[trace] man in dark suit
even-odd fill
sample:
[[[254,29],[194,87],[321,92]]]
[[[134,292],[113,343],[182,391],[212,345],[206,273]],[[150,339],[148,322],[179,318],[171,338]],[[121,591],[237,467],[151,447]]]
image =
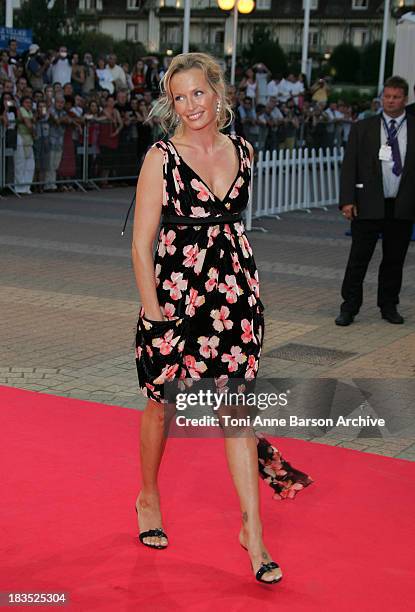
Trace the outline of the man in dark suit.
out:
[[[345,217],[351,221],[352,245],[341,291],[343,300],[340,313],[335,322],[341,326],[351,325],[363,302],[363,281],[380,233],[384,236],[382,242],[383,256],[379,270],[377,303],[381,311],[382,318],[392,324],[402,324],[404,320],[397,310],[402,282],[402,271],[412,232],[412,228],[415,217],[415,182],[412,174],[415,167],[415,117],[405,112],[409,86],[402,77],[394,76],[385,81],[383,95],[383,114],[360,121],[352,125],[341,172],[339,207]]]

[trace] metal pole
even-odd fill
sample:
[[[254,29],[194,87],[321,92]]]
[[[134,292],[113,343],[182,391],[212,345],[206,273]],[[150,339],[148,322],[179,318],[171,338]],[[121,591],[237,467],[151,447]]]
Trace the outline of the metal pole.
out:
[[[238,19],[238,12],[237,1],[235,1],[234,9],[233,14],[233,39],[232,52],[231,75],[231,85],[235,85],[236,60],[237,37]]]
[[[11,28],[13,28],[13,0],[6,0],[5,15],[5,26]]]
[[[302,54],[301,67],[301,72],[306,75],[307,72],[308,49],[309,39],[310,14],[311,6],[311,0],[304,0],[304,15],[303,38]]]
[[[191,5],[191,0],[185,0],[184,11],[183,35],[183,44],[182,53],[188,53],[189,51],[190,23]]]
[[[379,71],[378,90],[378,94],[380,94],[383,88],[383,84],[385,75],[385,71],[386,55],[388,35],[389,24],[390,8],[390,0],[385,0],[384,5],[384,14],[383,27],[381,48],[380,63]]]

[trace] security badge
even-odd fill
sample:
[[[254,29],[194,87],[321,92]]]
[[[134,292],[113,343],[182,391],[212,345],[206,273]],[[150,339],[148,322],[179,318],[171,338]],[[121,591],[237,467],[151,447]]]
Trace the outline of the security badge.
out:
[[[390,145],[385,144],[380,147],[379,152],[379,160],[389,162],[393,161],[392,153],[392,149]]]

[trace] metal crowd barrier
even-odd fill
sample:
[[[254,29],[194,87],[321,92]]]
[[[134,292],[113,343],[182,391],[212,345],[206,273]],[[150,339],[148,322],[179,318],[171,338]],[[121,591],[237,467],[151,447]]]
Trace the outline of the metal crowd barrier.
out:
[[[325,208],[329,205],[337,203],[339,196],[339,182],[340,168],[343,158],[344,152],[343,148],[324,149],[300,149],[259,152],[257,161],[254,165],[252,173],[251,192],[250,200],[246,216],[246,226],[248,230],[252,229],[252,219],[264,217],[278,218],[281,213],[300,210],[309,212],[313,208]]]
[[[100,188],[114,182],[132,182],[137,179],[142,158],[148,147],[153,143],[140,141],[133,126],[124,126],[118,135],[114,138],[112,127],[109,122],[87,121],[80,132],[71,126],[66,128],[63,146],[52,155],[50,144],[46,139],[41,143],[35,141],[33,146],[23,146],[18,137],[15,128],[7,129],[4,125],[0,125],[0,189],[8,189],[18,196],[30,192],[31,187],[42,187],[46,191],[54,191],[71,185],[84,191],[88,188]]]

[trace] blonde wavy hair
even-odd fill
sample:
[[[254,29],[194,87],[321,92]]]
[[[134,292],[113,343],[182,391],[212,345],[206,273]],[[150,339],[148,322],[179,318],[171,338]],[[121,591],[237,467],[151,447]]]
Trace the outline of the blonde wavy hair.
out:
[[[159,86],[160,90],[160,95],[149,113],[148,120],[154,117],[159,119],[162,130],[167,134],[173,132],[178,135],[182,128],[182,122],[179,120],[174,108],[174,102],[170,86],[172,77],[176,74],[193,68],[197,68],[202,70],[209,85],[218,97],[220,104],[220,109],[217,115],[217,126],[219,131],[231,124],[234,118],[234,114],[227,94],[225,81],[222,69],[214,57],[208,54],[192,52],[180,54],[174,57],[167,70],[160,82]]]

